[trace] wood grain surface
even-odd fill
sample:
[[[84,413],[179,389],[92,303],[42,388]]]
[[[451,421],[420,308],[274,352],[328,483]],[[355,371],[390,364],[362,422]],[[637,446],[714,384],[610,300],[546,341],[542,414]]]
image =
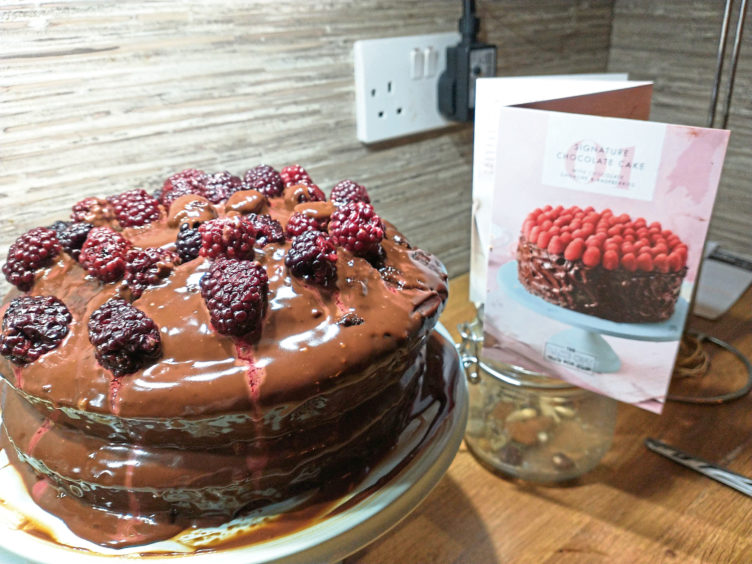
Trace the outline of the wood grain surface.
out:
[[[119,1],[70,0],[0,3],[0,257],[21,231],[68,216],[70,206],[84,196],[113,193],[134,188],[156,189],[167,175],[190,166],[239,174],[262,161],[277,167],[296,162],[303,164],[326,192],[341,178],[353,178],[367,185],[379,213],[399,226],[416,244],[438,253],[453,274],[468,269],[472,148],[472,128],[468,125],[366,148],[355,137],[352,47],[355,40],[456,30],[461,10],[460,0],[369,0],[162,1],[133,0]],[[606,68],[613,1],[609,0],[504,0],[479,3],[486,38],[499,45],[499,74],[547,74],[565,72],[602,72]]]
[[[347,564],[395,563],[476,564],[509,563],[746,563],[752,562],[752,499],[647,450],[642,444],[646,437],[655,437],[685,451],[752,477],[752,399],[748,396],[734,402],[715,406],[699,406],[669,402],[661,416],[620,404],[613,446],[597,468],[579,479],[561,486],[537,485],[496,475],[480,465],[463,445],[444,478],[421,505],[397,527],[365,549],[345,560]],[[717,323],[693,318],[693,326],[732,343],[752,356],[752,289]],[[745,380],[740,365],[727,354],[714,354],[711,373],[693,385],[675,381],[671,391],[685,393],[734,388]],[[467,302],[467,275],[452,281],[450,301],[441,320],[457,339],[456,325],[475,316],[473,306]]]
[[[721,0],[616,0],[609,63],[609,72],[629,72],[630,78],[655,81],[651,120],[687,125],[707,126],[718,44],[725,2]],[[728,248],[748,254],[752,253],[752,232],[748,227],[752,213],[752,67],[752,10],[747,6],[746,32],[743,37],[727,128],[732,132],[718,196],[708,237],[719,241]],[[717,106],[715,126],[720,127],[726,87],[730,78],[732,41],[741,2],[735,1],[733,7],[723,78]]]

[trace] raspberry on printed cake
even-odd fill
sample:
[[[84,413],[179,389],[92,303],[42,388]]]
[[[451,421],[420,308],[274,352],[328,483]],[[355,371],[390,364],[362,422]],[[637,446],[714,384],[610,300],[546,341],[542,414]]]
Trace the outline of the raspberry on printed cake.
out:
[[[88,323],[89,340],[96,349],[96,358],[103,367],[111,371],[115,377],[133,373],[150,364],[161,357],[161,340],[158,328],[154,321],[141,311],[122,299],[111,299],[92,313]]]
[[[254,245],[257,235],[257,231],[253,224],[243,216],[234,216],[215,219],[201,224],[199,231],[201,235],[202,243],[199,255],[215,260],[221,257],[232,258],[242,260],[252,260],[254,256]]]
[[[267,214],[259,214],[251,213],[244,217],[253,224],[257,231],[257,237],[256,242],[261,248],[270,243],[279,243],[285,241],[285,234],[281,224],[276,220]]]
[[[130,289],[133,299],[137,299],[148,286],[157,284],[163,279],[168,277],[180,260],[177,253],[165,249],[152,247],[144,249],[132,249],[128,251],[125,258],[126,262],[126,268],[124,280]]]
[[[198,258],[201,245],[201,236],[198,227],[194,227],[189,223],[181,223],[176,242],[176,246],[178,254],[182,262],[189,262],[194,259]]]
[[[67,334],[72,317],[64,303],[52,296],[24,296],[16,298],[10,302],[3,319],[2,330],[0,337],[0,353],[16,364],[25,364],[33,362],[41,356],[57,347]]]
[[[366,257],[378,253],[385,229],[381,218],[376,214],[372,205],[366,202],[356,201],[344,205],[332,213],[329,225],[329,231],[336,245],[340,246],[361,257]]]
[[[122,235],[107,227],[94,227],[89,233],[80,253],[79,261],[86,270],[93,276],[104,282],[112,282],[121,278],[125,272],[126,263],[125,256],[131,245]]]
[[[202,195],[213,204],[217,204],[227,199],[229,196],[238,191],[244,189],[242,180],[238,177],[233,175],[227,171],[210,174],[204,186]]]
[[[57,236],[63,250],[76,260],[78,260],[80,255],[81,249],[87,237],[89,232],[94,226],[86,222],[66,222],[66,227],[59,231]]]
[[[111,197],[107,199],[112,205],[116,217],[119,223],[123,227],[136,227],[145,225],[153,222],[159,219],[162,215],[158,201],[142,189],[131,190]]]
[[[308,230],[326,231],[328,222],[328,218],[323,218],[319,219],[301,212],[294,212],[288,221],[286,228],[286,233],[288,238],[292,238],[299,235]]]
[[[256,190],[268,197],[276,197],[282,194],[284,187],[284,183],[280,173],[268,165],[259,165],[251,169],[247,170],[244,176],[245,189],[249,189]]]
[[[208,273],[203,276],[200,281],[201,293],[211,317],[212,324],[216,331],[222,334],[240,337],[259,335],[262,320],[265,314],[268,300],[268,278],[265,270],[258,262],[221,258],[213,263]]]
[[[370,198],[365,187],[351,180],[342,180],[334,186],[331,192],[330,200],[339,206],[355,201],[360,201],[370,203]]]
[[[307,281],[323,286],[327,286],[333,283],[336,278],[336,263],[337,257],[336,248],[331,238],[325,233],[314,230],[304,232],[293,239],[292,245],[285,258],[285,264],[294,276],[302,278]]]
[[[2,270],[8,281],[23,291],[28,291],[34,283],[35,272],[39,269],[49,265],[60,252],[61,246],[55,231],[45,227],[37,227],[18,237],[9,249],[6,262]]]
[[[305,169],[298,164],[290,165],[282,168],[280,175],[284,183],[285,187],[301,183],[313,184],[313,180]]]
[[[103,199],[95,197],[88,197],[75,204],[72,209],[71,220],[79,222],[87,222],[98,226],[110,224],[115,218],[115,213],[110,203]]]

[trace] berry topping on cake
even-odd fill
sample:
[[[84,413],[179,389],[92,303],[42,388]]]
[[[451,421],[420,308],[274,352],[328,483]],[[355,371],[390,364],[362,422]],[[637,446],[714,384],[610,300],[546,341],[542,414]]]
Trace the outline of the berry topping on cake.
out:
[[[254,256],[254,245],[257,234],[254,224],[241,215],[232,217],[220,218],[201,224],[199,231],[201,235],[202,243],[200,251],[200,255],[215,260],[221,257],[243,260],[252,260]]]
[[[96,358],[103,367],[111,371],[115,377],[133,373],[147,366],[161,357],[161,340],[158,328],[154,321],[141,311],[122,299],[111,299],[92,313],[88,323],[89,340],[96,349]]]
[[[313,184],[313,180],[305,169],[298,164],[283,167],[280,173],[280,175],[285,187],[302,183]]]
[[[267,214],[256,214],[252,213],[246,216],[246,219],[251,222],[257,231],[257,237],[256,242],[261,248],[270,243],[279,243],[285,241],[285,234],[281,224],[276,220]]]
[[[25,364],[33,362],[42,355],[56,348],[68,333],[68,327],[72,319],[70,312],[60,299],[50,296],[24,296],[16,298],[10,302],[3,319],[2,330],[0,337],[0,353],[16,364]]]
[[[334,186],[329,199],[339,206],[350,202],[359,201],[370,203],[370,198],[365,187],[351,180],[342,180]]]
[[[225,210],[228,215],[240,214],[242,215],[254,213],[259,214],[264,213],[265,208],[267,208],[269,203],[267,197],[257,190],[246,189],[233,193],[225,203]]]
[[[276,197],[282,194],[284,187],[284,183],[280,173],[268,165],[259,165],[245,172],[244,179],[246,189],[256,190],[268,197]]]
[[[9,249],[6,262],[2,269],[5,276],[8,281],[23,291],[28,291],[34,283],[35,272],[39,269],[49,265],[60,252],[61,248],[56,232],[46,227],[37,227],[18,237]]]
[[[294,212],[288,221],[286,228],[286,233],[288,238],[292,238],[299,235],[304,232],[309,230],[326,231],[328,219],[324,218],[317,218],[301,212]]]
[[[254,336],[258,334],[261,328],[261,323],[266,311],[268,296],[268,278],[265,270],[258,262],[221,258],[213,263],[208,273],[203,276],[200,281],[201,293],[211,317],[212,324],[216,331],[222,334],[240,337]]]
[[[217,204],[227,199],[232,194],[243,189],[243,184],[240,178],[226,171],[210,174],[203,188],[203,196],[213,204]]]
[[[336,248],[331,237],[324,233],[314,230],[304,232],[293,239],[291,247],[285,258],[285,264],[293,275],[309,282],[323,286],[327,286],[334,282],[336,275],[336,263],[337,257]]]
[[[176,199],[170,207],[170,211],[168,215],[168,225],[171,227],[176,227],[184,223],[197,224],[217,218],[218,216],[216,209],[206,198],[198,195],[185,195]]]
[[[110,203],[103,199],[95,197],[89,197],[75,204],[72,209],[71,217],[72,221],[87,222],[97,226],[107,225],[115,219],[115,213]]]
[[[201,236],[198,227],[193,227],[188,223],[182,223],[177,236],[176,246],[179,257],[183,263],[188,262],[198,258],[201,247]]]
[[[165,196],[175,189],[179,186],[188,187],[192,187],[198,192],[182,192],[185,193],[199,193],[207,181],[208,175],[204,171],[196,169],[187,169],[172,175],[165,180],[162,187],[162,202],[166,207],[170,204],[164,200]]]
[[[329,226],[329,232],[332,236],[335,244],[342,247],[359,256],[365,257],[377,253],[385,231],[383,223],[379,216],[375,214],[373,206],[367,202],[356,201],[344,205],[333,212]]]
[[[326,199],[325,195],[317,185],[311,184],[300,183],[294,185],[288,186],[283,193],[286,203],[292,207],[298,204],[308,202],[325,201]]]
[[[108,198],[108,200],[112,205],[116,217],[119,223],[123,227],[136,227],[145,225],[153,222],[157,220],[161,217],[161,212],[159,202],[145,191],[140,189],[125,192],[115,196]]]
[[[56,232],[59,236],[59,233],[67,228],[72,222],[68,221],[63,221],[59,220],[46,227],[49,229]]]
[[[66,227],[58,232],[58,238],[63,250],[76,260],[78,260],[80,255],[81,249],[86,240],[89,233],[93,226],[92,224],[85,222],[67,222]]]
[[[148,248],[144,249],[130,249],[126,255],[126,270],[124,280],[130,289],[133,299],[140,297],[144,290],[149,286],[158,284],[163,279],[168,277],[180,260],[177,253],[161,248]]]
[[[89,274],[104,282],[112,282],[121,278],[125,272],[126,263],[125,256],[131,245],[122,235],[107,227],[94,227],[89,233],[80,253],[79,261]]]

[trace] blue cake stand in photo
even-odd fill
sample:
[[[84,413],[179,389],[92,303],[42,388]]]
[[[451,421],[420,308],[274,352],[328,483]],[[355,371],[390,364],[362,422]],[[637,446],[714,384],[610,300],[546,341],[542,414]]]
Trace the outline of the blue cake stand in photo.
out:
[[[673,315],[667,320],[655,323],[618,323],[567,309],[550,303],[541,298],[529,293],[518,280],[517,261],[510,261],[501,266],[497,275],[500,286],[511,298],[531,311],[572,327],[552,336],[546,341],[544,355],[547,360],[580,370],[590,372],[609,373],[618,371],[621,367],[621,362],[618,356],[602,335],[608,335],[625,339],[658,342],[678,341],[681,337],[688,309],[687,301],[680,297],[676,304]]]

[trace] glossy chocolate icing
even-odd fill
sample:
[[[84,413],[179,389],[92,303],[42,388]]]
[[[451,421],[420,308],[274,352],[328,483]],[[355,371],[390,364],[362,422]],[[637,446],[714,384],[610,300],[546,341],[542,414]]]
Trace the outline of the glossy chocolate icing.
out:
[[[522,236],[517,247],[518,279],[529,292],[561,307],[616,322],[639,323],[659,322],[671,317],[681,289],[681,283],[687,271],[686,267],[677,272],[659,272],[629,271],[621,267],[614,270],[607,270],[600,265],[593,267],[586,266],[581,260],[569,261],[560,254],[553,254],[528,241]]]
[[[58,348],[23,368],[0,359],[0,371],[9,384],[4,411],[5,440],[16,449],[17,456],[54,489],[106,511],[138,520],[141,533],[133,538],[91,539],[104,544],[135,544],[156,538],[146,529],[151,514],[158,521],[188,522],[213,518],[227,519],[241,509],[285,498],[362,465],[389,447],[403,426],[424,369],[425,344],[447,297],[446,273],[440,263],[429,254],[412,248],[388,222],[380,265],[338,249],[336,284],[330,290],[311,285],[289,275],[283,261],[291,242],[273,243],[255,249],[255,259],[266,268],[269,279],[269,304],[259,340],[251,343],[215,333],[199,290],[199,281],[210,265],[203,257],[178,266],[166,280],[148,289],[132,304],[154,320],[160,329],[163,353],[161,360],[131,375],[115,378],[97,363],[87,332],[87,319],[96,308],[125,291],[121,283],[103,284],[92,278],[69,256],[62,254],[54,265],[38,273],[31,295],[53,295],[65,302],[74,318],[67,336]],[[180,197],[173,205],[170,216],[144,227],[122,230],[134,246],[173,246],[181,222],[263,209],[284,225],[298,202],[282,197],[259,202],[259,193],[250,191],[210,210],[198,197]],[[331,206],[310,202],[311,213],[330,214]],[[340,322],[353,314],[362,320],[358,325]]]

